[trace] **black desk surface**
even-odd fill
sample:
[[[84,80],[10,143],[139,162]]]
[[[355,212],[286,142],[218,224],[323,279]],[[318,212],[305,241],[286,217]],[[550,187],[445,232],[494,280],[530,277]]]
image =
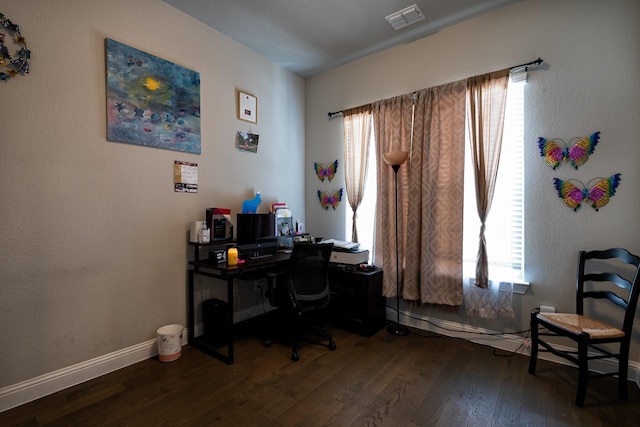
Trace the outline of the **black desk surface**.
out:
[[[254,259],[246,259],[245,261],[234,266],[230,266],[226,263],[219,263],[209,259],[194,261],[189,262],[196,270],[203,269],[212,270],[217,272],[222,275],[233,275],[270,266],[276,264],[283,263],[289,260],[291,253],[276,252],[273,255]]]

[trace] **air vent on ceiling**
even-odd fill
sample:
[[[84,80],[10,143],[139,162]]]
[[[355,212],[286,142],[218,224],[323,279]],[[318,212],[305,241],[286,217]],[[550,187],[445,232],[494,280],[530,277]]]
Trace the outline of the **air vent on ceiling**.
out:
[[[418,6],[415,4],[404,9],[389,15],[385,18],[394,29],[398,30],[414,23],[425,19],[424,15]]]

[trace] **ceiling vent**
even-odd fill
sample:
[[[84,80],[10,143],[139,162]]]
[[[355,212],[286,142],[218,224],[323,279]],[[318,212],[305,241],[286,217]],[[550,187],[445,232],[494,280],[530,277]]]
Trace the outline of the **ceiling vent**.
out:
[[[389,15],[385,18],[394,29],[397,30],[425,19],[424,15],[418,6],[415,4],[404,9]]]

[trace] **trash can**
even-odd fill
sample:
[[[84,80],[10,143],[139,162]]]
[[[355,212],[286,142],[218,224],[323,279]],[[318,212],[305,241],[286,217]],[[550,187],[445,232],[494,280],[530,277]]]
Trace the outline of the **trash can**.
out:
[[[174,324],[161,327],[157,330],[157,336],[159,360],[163,362],[170,362],[178,359],[181,355],[183,326],[178,324]]]

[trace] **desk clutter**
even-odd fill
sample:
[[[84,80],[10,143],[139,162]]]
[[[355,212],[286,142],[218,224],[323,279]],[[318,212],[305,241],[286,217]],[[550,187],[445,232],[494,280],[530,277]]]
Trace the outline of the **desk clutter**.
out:
[[[228,208],[212,207],[205,208],[205,220],[194,221],[190,224],[189,237],[189,243],[209,246],[209,259],[218,263],[228,263],[232,265],[242,263],[244,259],[255,259],[272,255],[277,251],[290,252],[296,243],[312,243],[317,240],[304,231],[304,224],[297,219],[294,221],[292,212],[286,203],[271,203],[269,213],[257,213],[261,201],[260,192],[256,192],[256,198],[243,201],[242,213],[235,213],[235,225],[232,221],[232,210]],[[229,248],[235,248],[235,252],[231,256]],[[198,253],[201,246],[196,246]]]

